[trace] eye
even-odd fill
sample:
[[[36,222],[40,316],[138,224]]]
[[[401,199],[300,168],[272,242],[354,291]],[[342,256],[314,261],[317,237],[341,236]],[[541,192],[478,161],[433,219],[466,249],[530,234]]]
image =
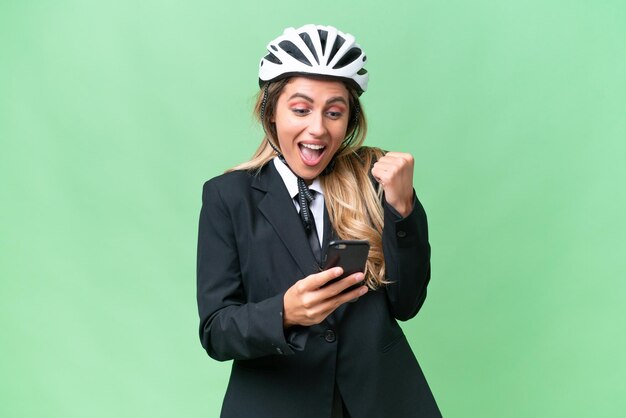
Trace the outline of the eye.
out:
[[[331,110],[326,112],[327,116],[332,119],[338,119],[342,117],[343,113],[342,111],[335,110]]]
[[[298,116],[304,116],[310,113],[310,109],[301,107],[295,107],[291,108],[291,111]]]

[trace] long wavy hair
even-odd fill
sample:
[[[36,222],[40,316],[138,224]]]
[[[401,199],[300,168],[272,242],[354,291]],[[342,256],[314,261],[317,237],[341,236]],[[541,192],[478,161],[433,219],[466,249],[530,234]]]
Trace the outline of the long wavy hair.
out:
[[[320,175],[320,181],[324,193],[325,203],[331,223],[338,237],[345,240],[349,239],[368,240],[371,245],[365,273],[368,288],[376,289],[387,283],[385,279],[385,264],[382,246],[383,212],[381,201],[382,197],[382,188],[376,186],[370,175],[371,168],[375,161],[383,155],[383,151],[377,148],[362,147],[367,131],[367,122],[356,91],[350,84],[344,82],[349,92],[350,121],[347,128],[346,137],[331,163],[335,166]],[[264,86],[258,94],[254,110],[254,115],[264,128],[265,135],[251,159],[227,171],[242,170],[257,172],[277,155],[270,143],[280,150],[275,124],[271,122],[278,99],[289,79],[289,77]]]

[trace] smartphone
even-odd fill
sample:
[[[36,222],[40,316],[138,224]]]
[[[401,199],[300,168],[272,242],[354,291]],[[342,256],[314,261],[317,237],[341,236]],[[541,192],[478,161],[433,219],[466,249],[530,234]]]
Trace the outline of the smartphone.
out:
[[[342,267],[344,271],[341,276],[328,282],[327,285],[357,272],[364,272],[368,256],[370,245],[368,240],[337,240],[330,242],[326,254],[323,266],[324,270],[337,266]],[[345,290],[346,291],[362,285],[357,284]]]

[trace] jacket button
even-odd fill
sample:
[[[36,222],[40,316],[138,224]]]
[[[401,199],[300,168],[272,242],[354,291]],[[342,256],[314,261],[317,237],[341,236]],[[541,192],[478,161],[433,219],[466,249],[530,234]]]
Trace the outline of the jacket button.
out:
[[[406,232],[401,230],[402,231],[398,231],[397,234],[398,237],[403,238],[407,236]]]
[[[334,331],[329,329],[330,330],[326,330],[324,334],[324,339],[328,342],[330,343],[335,342],[336,338],[336,335]]]

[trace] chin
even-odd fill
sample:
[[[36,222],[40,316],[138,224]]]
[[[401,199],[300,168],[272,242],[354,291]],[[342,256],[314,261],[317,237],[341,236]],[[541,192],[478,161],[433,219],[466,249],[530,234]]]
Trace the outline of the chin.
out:
[[[300,177],[306,181],[312,181],[316,178],[322,173],[323,169],[321,170],[314,170],[316,171],[307,170],[297,173],[296,174]]]

